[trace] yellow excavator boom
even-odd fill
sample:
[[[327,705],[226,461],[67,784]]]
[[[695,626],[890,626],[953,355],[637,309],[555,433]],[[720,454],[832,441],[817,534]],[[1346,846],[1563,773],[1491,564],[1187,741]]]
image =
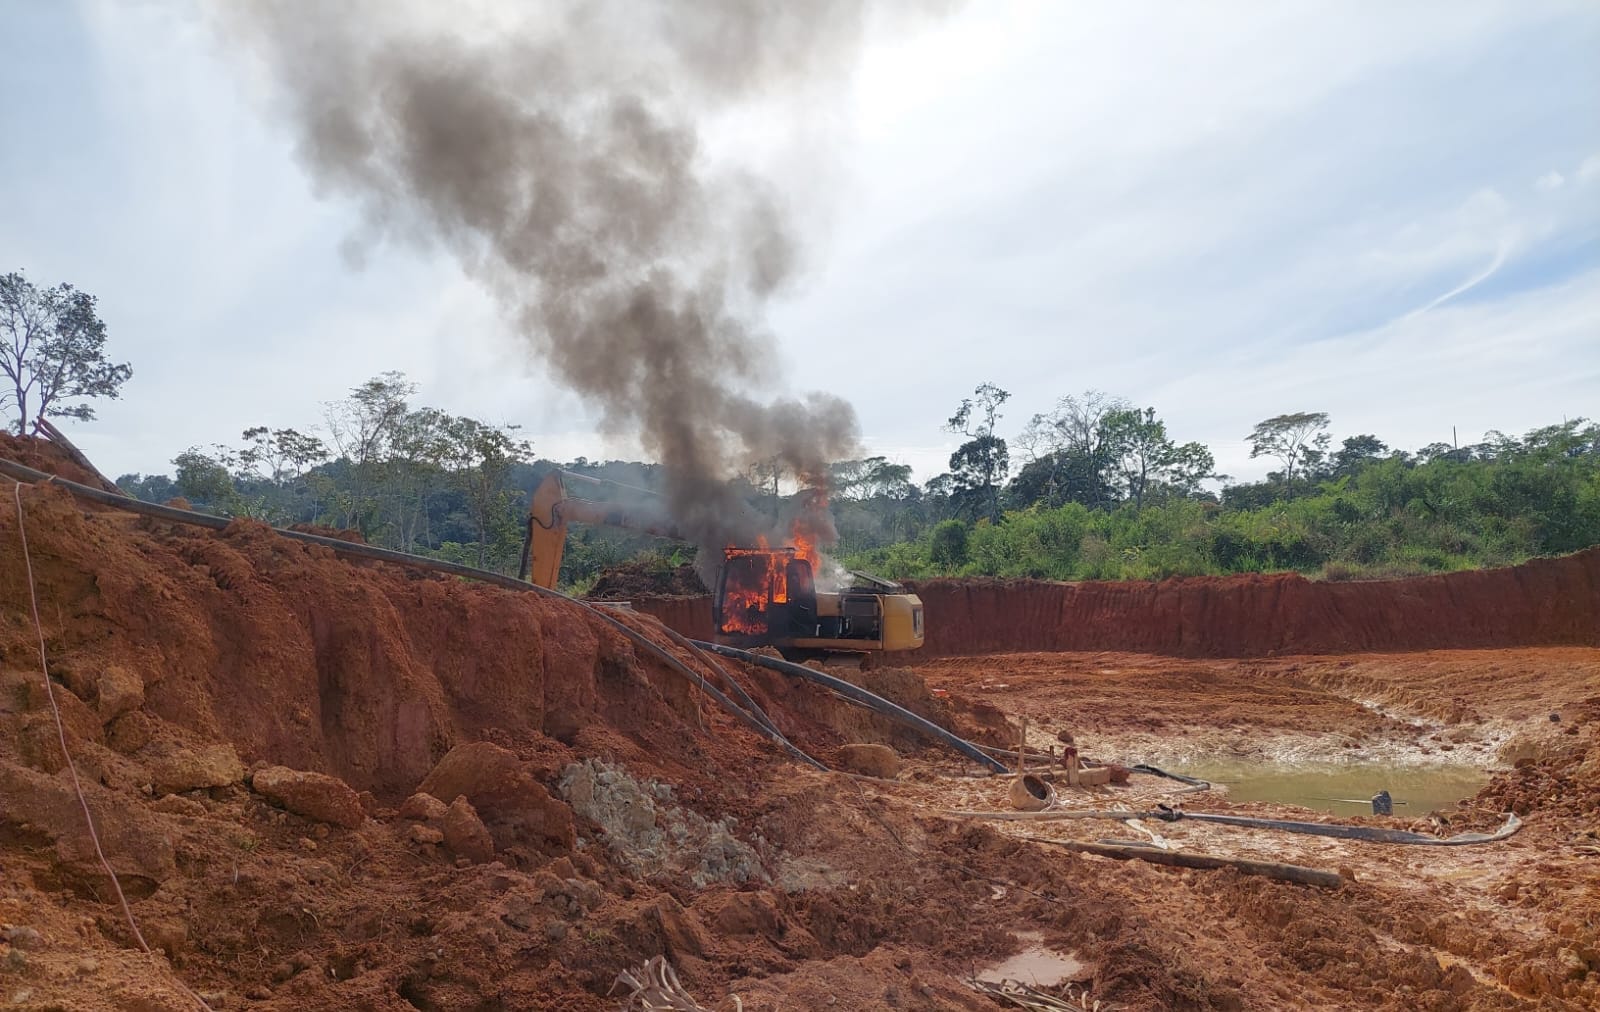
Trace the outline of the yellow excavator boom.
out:
[[[673,526],[646,505],[631,507],[624,504],[583,499],[569,495],[568,485],[588,485],[598,488],[621,489],[643,495],[654,494],[605,480],[560,470],[551,470],[534,490],[529,509],[527,534],[520,576],[541,587],[554,588],[558,585],[569,521],[631,529],[662,537],[681,538]]]

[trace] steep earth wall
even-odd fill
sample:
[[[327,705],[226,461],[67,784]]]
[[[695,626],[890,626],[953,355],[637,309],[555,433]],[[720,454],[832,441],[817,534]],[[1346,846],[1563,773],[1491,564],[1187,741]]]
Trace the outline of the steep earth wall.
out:
[[[452,580],[414,576],[393,566],[350,563],[328,549],[291,542],[257,523],[238,522],[220,533],[153,523],[118,513],[86,512],[63,491],[36,487],[24,497],[35,581],[53,673],[88,704],[103,708],[108,685],[127,683],[134,705],[107,728],[124,753],[138,757],[226,740],[245,758],[331,773],[382,796],[404,797],[451,746],[494,730],[509,741],[574,740],[585,727],[608,726],[643,732],[646,719],[607,712],[608,699],[625,698],[640,711],[686,706],[681,684],[640,660],[618,636],[567,604]],[[0,673],[37,671],[28,586],[18,547],[15,509],[7,489],[0,521]]]
[[[690,597],[633,598],[630,603],[634,609],[656,617],[669,627],[686,636],[702,640],[712,640],[716,634],[713,619],[713,600],[710,594]]]
[[[1246,575],[1147,582],[1058,583],[1038,581],[934,580],[910,584],[925,604],[927,637],[923,650],[896,660],[1022,651],[1132,651],[1184,656],[1248,657],[1281,654],[1600,644],[1600,551],[1600,547],[1561,558],[1535,560],[1517,567],[1387,581],[1353,582],[1310,581],[1296,574]],[[633,605],[687,634],[705,637],[710,633],[710,598],[636,599]]]

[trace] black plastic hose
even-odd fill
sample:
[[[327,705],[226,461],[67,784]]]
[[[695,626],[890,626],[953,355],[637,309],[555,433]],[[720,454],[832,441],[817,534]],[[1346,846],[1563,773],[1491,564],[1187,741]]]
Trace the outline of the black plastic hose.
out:
[[[1467,832],[1444,838],[1408,831],[1369,826],[1359,826],[1191,812],[1164,806],[1154,811],[1119,811],[1072,809],[1053,809],[1035,812],[997,811],[945,811],[940,814],[953,817],[994,821],[1055,821],[1092,819],[1114,821],[1142,819],[1170,822],[1190,821],[1352,840],[1362,842],[1417,846],[1462,846],[1498,842],[1516,833],[1523,823],[1515,814],[1508,813],[1504,824],[1493,833]]]
[[[922,731],[995,772],[1010,773],[1008,767],[989,756],[974,744],[890,701],[846,681],[805,666],[720,644],[697,640],[690,640],[696,647],[792,676],[799,677],[828,688],[884,716]]]

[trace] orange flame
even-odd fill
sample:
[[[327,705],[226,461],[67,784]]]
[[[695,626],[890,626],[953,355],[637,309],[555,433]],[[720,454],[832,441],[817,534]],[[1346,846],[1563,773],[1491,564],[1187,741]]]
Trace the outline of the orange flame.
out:
[[[788,603],[788,591],[786,565],[791,555],[783,549],[772,549],[766,538],[760,538],[757,547],[728,546],[723,554],[725,569],[722,606],[722,632],[761,635],[768,631],[768,610],[772,605]]]
[[[788,546],[774,548],[768,538],[760,537],[754,546],[728,545],[724,552],[724,575],[720,632],[764,637],[769,631],[768,612],[772,606],[789,603],[788,566],[790,559],[804,559],[815,573],[820,567],[819,539],[814,520],[820,510],[825,515],[827,500],[825,491],[815,490],[805,509],[797,515],[788,534]]]

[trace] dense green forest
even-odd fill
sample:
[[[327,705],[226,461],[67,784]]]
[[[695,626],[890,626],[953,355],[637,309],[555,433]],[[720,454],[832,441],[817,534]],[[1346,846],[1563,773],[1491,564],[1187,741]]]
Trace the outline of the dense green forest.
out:
[[[1085,579],[1136,579],[1290,569],[1330,579],[1369,578],[1501,565],[1600,544],[1600,425],[1576,418],[1513,437],[1494,431],[1470,446],[1440,443],[1409,451],[1391,448],[1373,434],[1352,435],[1333,445],[1331,418],[1315,411],[1281,415],[1259,422],[1248,436],[1253,455],[1278,464],[1262,482],[1237,482],[1215,472],[1213,456],[1204,445],[1174,440],[1155,410],[1094,392],[1062,398],[1052,411],[1036,415],[1009,441],[998,433],[1009,394],[987,382],[959,406],[944,428],[965,440],[950,458],[950,470],[918,486],[907,468],[878,456],[834,465],[832,502],[841,542],[836,550],[847,566],[899,578],[951,575]],[[153,502],[181,496],[202,509],[281,524],[312,524],[358,531],[371,543],[511,572],[520,555],[527,495],[548,468],[558,466],[642,488],[660,487],[659,467],[632,461],[542,461],[514,429],[413,405],[414,386],[390,372],[359,386],[307,430],[251,428],[238,444],[191,448],[175,458],[171,475],[123,475],[121,488]],[[637,556],[664,570],[692,558],[693,549],[629,532],[574,526],[563,569],[564,582],[581,590],[604,568]],[[791,482],[769,464],[752,466],[736,481],[752,507],[778,515]]]

